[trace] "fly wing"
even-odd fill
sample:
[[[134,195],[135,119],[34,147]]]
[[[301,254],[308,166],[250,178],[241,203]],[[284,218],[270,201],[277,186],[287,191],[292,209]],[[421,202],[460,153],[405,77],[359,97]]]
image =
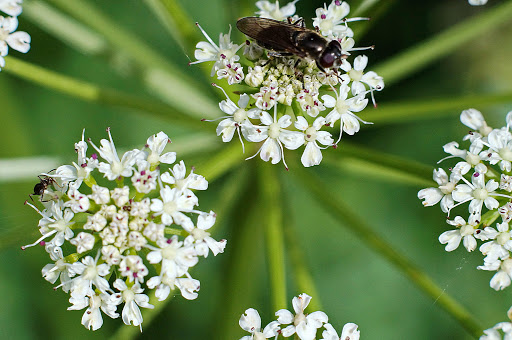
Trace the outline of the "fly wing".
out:
[[[305,30],[305,29],[295,25],[271,19],[255,17],[247,17],[237,20],[237,28],[243,33],[256,41],[262,47],[278,52],[290,53],[302,57],[307,57],[303,50],[298,49],[293,38],[295,32]]]

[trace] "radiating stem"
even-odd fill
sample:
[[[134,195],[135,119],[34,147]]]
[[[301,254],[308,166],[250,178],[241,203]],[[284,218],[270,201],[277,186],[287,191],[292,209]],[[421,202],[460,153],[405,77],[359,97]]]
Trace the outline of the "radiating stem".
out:
[[[482,334],[482,328],[471,314],[461,305],[436,284],[426,273],[422,271],[406,257],[397,251],[395,247],[390,244],[377,234],[346,205],[325,185],[312,173],[297,166],[292,173],[297,176],[298,181],[304,184],[304,187],[310,191],[318,203],[322,206],[339,221],[344,222],[339,225],[347,228],[369,247],[400,270],[408,279],[452,316],[472,335],[477,338]]]
[[[172,103],[181,109],[186,109],[189,114],[206,116],[203,111],[209,113],[218,110],[217,105],[194,79],[178,69],[188,67],[185,63],[180,67],[175,65],[167,58],[158,53],[135,34],[125,30],[111,19],[105,15],[90,2],[82,0],[46,0],[84,23],[99,33],[111,44],[122,50],[134,59],[142,68],[143,79],[150,88],[161,96],[167,99],[166,102]],[[214,114],[206,118],[214,118]]]
[[[198,119],[189,117],[168,105],[153,99],[138,97],[132,94],[127,94],[113,89],[103,88],[93,84],[66,76],[12,57],[6,56],[7,64],[3,71],[10,73],[37,84],[72,96],[86,101],[138,110],[143,112],[150,113],[154,116],[162,119],[171,120],[177,124],[191,126],[201,129],[209,129],[209,127]]]
[[[283,231],[283,219],[280,182],[277,176],[277,170],[275,166],[264,163],[260,163],[258,172],[261,191],[261,204],[263,208],[263,227],[265,231],[265,240],[269,270],[271,301],[271,311],[276,311],[287,307],[285,264],[285,260],[284,255],[285,247]]]
[[[386,103],[379,103],[377,109],[368,108],[359,114],[362,119],[370,121],[374,123],[394,123],[392,124],[414,121],[421,119],[435,119],[446,116],[459,116],[461,110],[473,107],[480,107],[512,102],[512,92],[505,92],[503,93],[484,95],[470,95],[457,97],[443,98],[427,100],[405,101]]]
[[[374,69],[379,75],[383,76],[387,86],[411,74],[420,69],[429,63],[442,57],[452,52],[461,45],[470,41],[492,29],[496,29],[500,25],[509,22],[512,15],[512,1],[507,1],[502,4],[489,9],[462,22],[453,26],[433,37],[401,53],[378,65]]]

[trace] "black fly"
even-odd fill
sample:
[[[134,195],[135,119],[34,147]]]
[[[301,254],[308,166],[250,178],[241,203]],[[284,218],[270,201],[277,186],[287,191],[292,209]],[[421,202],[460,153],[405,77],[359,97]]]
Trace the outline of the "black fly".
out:
[[[288,23],[266,18],[254,17],[246,17],[237,20],[237,28],[246,35],[256,40],[257,44],[264,48],[276,52],[278,56],[295,55],[301,58],[309,58],[315,60],[319,69],[324,72],[329,68],[341,66],[341,61],[348,56],[342,52],[341,44],[335,39],[330,41],[315,31],[305,27],[304,21],[301,19],[295,23]]]

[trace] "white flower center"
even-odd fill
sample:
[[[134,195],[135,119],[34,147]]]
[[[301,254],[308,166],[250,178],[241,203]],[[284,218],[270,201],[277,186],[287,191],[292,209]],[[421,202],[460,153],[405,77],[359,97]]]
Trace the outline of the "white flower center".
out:
[[[190,234],[194,237],[195,240],[202,240],[207,237],[211,234],[203,230],[198,228],[194,228],[191,232]]]
[[[163,207],[163,212],[164,212],[169,215],[170,215],[174,214],[177,210],[177,206],[176,202],[172,201],[168,201],[170,202],[166,202]]]
[[[68,226],[68,224],[65,220],[59,219],[61,220],[58,220],[54,223],[50,224],[49,227],[50,227],[57,230],[58,232],[62,232],[65,231]]]
[[[509,273],[512,271],[512,259],[507,259],[503,261],[501,265],[501,269],[506,272]]]
[[[488,197],[488,191],[484,188],[478,188],[474,190],[473,191],[473,196],[475,199],[484,200]]]
[[[9,35],[9,32],[5,29],[0,28],[0,41],[5,41]]]
[[[295,314],[294,321],[294,325],[297,326],[302,322],[306,322],[306,317],[302,312],[296,315]]]
[[[315,128],[311,127],[309,127],[305,132],[305,138],[307,142],[313,142],[316,140],[317,136],[317,131]]]
[[[470,164],[474,166],[480,163],[480,158],[479,156],[474,154],[470,152],[467,152],[466,159],[466,161]]]
[[[496,242],[501,245],[503,245],[507,243],[510,239],[510,232],[506,231],[508,232],[504,232],[500,233],[499,234],[496,238]]]
[[[266,340],[266,338],[263,333],[257,331],[253,333],[253,339],[256,340]]]
[[[123,298],[125,302],[130,302],[134,300],[135,299],[135,295],[133,291],[131,289],[127,289],[122,292]]]
[[[461,227],[460,232],[461,236],[463,237],[467,236],[472,235],[474,231],[474,227],[471,225],[465,225]]]
[[[273,123],[269,126],[268,135],[269,137],[275,139],[276,139],[279,137],[280,133],[280,128],[278,124],[279,123]]]
[[[321,20],[319,27],[320,31],[324,32],[329,31],[331,31],[333,27],[333,22],[331,20],[327,20],[327,19],[325,20]]]
[[[155,164],[159,162],[159,154],[152,151],[151,152],[147,159],[148,163],[153,164]]]
[[[98,275],[96,264],[93,263],[93,264],[88,265],[84,271],[83,276],[84,279],[87,280],[91,281],[92,280]]]
[[[172,260],[176,257],[177,253],[177,249],[171,246],[167,246],[166,248],[162,249],[161,254],[162,252],[162,257],[167,260]]]
[[[439,188],[444,195],[448,195],[449,194],[455,189],[455,183],[451,182],[448,182],[448,183],[439,187]]]
[[[500,157],[504,160],[508,161],[512,161],[512,150],[508,148],[504,148],[500,149],[498,153],[499,153]]]
[[[111,165],[111,167],[112,173],[116,174],[120,174],[122,172],[123,168],[122,164],[120,162],[116,161],[114,161]]]
[[[245,110],[241,108],[234,112],[233,116],[233,120],[238,123],[240,123],[244,121],[247,117],[246,111]]]
[[[348,73],[350,77],[354,82],[356,81],[360,81],[363,75],[363,71],[358,71],[354,69],[353,69],[348,72]]]
[[[347,113],[349,106],[347,105],[345,100],[339,99],[338,99],[336,103],[336,108],[337,112],[341,115]]]

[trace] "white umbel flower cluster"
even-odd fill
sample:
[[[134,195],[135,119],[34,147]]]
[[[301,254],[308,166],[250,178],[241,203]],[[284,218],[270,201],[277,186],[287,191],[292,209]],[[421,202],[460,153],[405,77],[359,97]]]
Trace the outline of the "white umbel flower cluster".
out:
[[[446,251],[453,251],[462,243],[465,249],[470,252],[478,248],[484,257],[484,264],[477,269],[496,272],[489,283],[494,290],[501,290],[511,285],[512,271],[512,229],[510,225],[512,217],[512,111],[506,115],[506,126],[496,129],[489,127],[481,113],[473,108],[462,112],[460,119],[462,123],[472,129],[463,139],[470,144],[467,149],[460,148],[458,142],[450,142],[444,146],[444,151],[450,155],[442,160],[457,159],[457,163],[450,167],[448,173],[441,168],[434,170],[434,179],[439,186],[419,190],[418,196],[426,207],[440,203],[441,210],[451,216],[454,210],[459,214],[466,210],[467,218],[458,215],[446,222],[455,228],[439,235],[439,241],[446,246]]]
[[[70,294],[70,310],[85,310],[81,323],[88,329],[96,330],[103,325],[102,313],[112,318],[118,318],[118,305],[124,305],[121,311],[123,322],[128,325],[141,326],[143,320],[140,308],[154,308],[149,302],[148,291],[154,290],[157,300],[164,301],[176,287],[183,297],[190,300],[198,296],[200,282],[189,274],[189,269],[197,264],[200,258],[207,257],[210,252],[216,255],[224,251],[226,240],[216,241],[208,231],[215,224],[216,214],[212,211],[204,212],[197,209],[198,199],[193,191],[208,189],[208,183],[205,178],[192,170],[188,173],[183,161],[176,163],[176,152],[163,152],[170,139],[163,131],[148,138],[144,148],[127,151],[120,158],[108,129],[109,139],[102,139],[99,146],[83,139],[74,145],[79,159],[71,165],[64,165],[39,177],[41,181],[34,189],[44,207],[41,211],[32,204],[25,202],[40,214],[39,229],[42,237],[21,249],[42,244],[53,261],[42,269],[42,274],[45,279]],[[88,156],[88,142],[96,152]]]
[[[198,25],[207,40],[199,42],[196,46],[195,57],[197,61],[190,63],[214,62],[211,74],[230,88],[228,93],[239,92],[238,99],[233,99],[223,90],[226,97],[219,105],[222,112],[226,113],[217,127],[217,135],[222,137],[223,142],[230,142],[236,132],[244,150],[244,141],[262,144],[256,154],[248,159],[259,155],[261,159],[276,164],[282,160],[286,168],[284,149],[292,150],[303,149],[301,161],[305,167],[317,165],[322,161],[322,150],[337,145],[343,133],[353,135],[359,131],[361,123],[369,124],[357,116],[368,104],[368,95],[373,99],[373,92],[384,89],[383,78],[372,71],[367,71],[368,57],[360,54],[352,60],[342,59],[340,66],[322,70],[318,68],[315,60],[293,56],[282,56],[273,51],[266,51],[255,42],[236,44],[231,41],[230,34],[220,34],[219,45]],[[344,1],[334,0],[329,4],[317,9],[313,24],[319,34],[323,35],[327,41],[338,40],[344,55],[351,56],[351,52],[372,48],[355,48],[354,32],[347,26],[349,22],[365,18],[347,18],[351,7]],[[300,21],[295,14],[295,0],[280,8],[279,2],[257,1],[258,16],[286,22],[290,17],[292,22]],[[330,130],[340,126],[339,136],[334,137]]]
[[[5,65],[5,61],[4,57],[9,54],[9,47],[23,53],[27,53],[30,48],[31,37],[28,33],[21,31],[16,31],[18,27],[18,21],[17,17],[22,13],[22,5],[23,0],[0,0],[0,11],[9,16],[5,17],[0,14],[0,71]]]
[[[484,334],[478,339],[483,340],[507,340],[512,339],[512,322],[509,321],[497,323],[494,327],[484,330]],[[512,306],[507,313],[509,320],[512,320]]]
[[[344,325],[340,336],[328,321],[328,317],[323,311],[318,311],[308,314],[304,312],[312,297],[304,293],[298,296],[293,298],[292,303],[295,314],[283,308],[276,312],[277,320],[271,322],[262,329],[261,324],[261,319],[258,311],[252,308],[247,309],[240,319],[239,324],[242,329],[250,333],[250,335],[244,336],[239,340],[252,340],[277,339],[280,334],[284,338],[294,337],[303,340],[312,340],[317,339],[317,334],[323,327],[320,340],[359,340],[360,336],[360,332],[357,325],[353,323],[348,323]]]

